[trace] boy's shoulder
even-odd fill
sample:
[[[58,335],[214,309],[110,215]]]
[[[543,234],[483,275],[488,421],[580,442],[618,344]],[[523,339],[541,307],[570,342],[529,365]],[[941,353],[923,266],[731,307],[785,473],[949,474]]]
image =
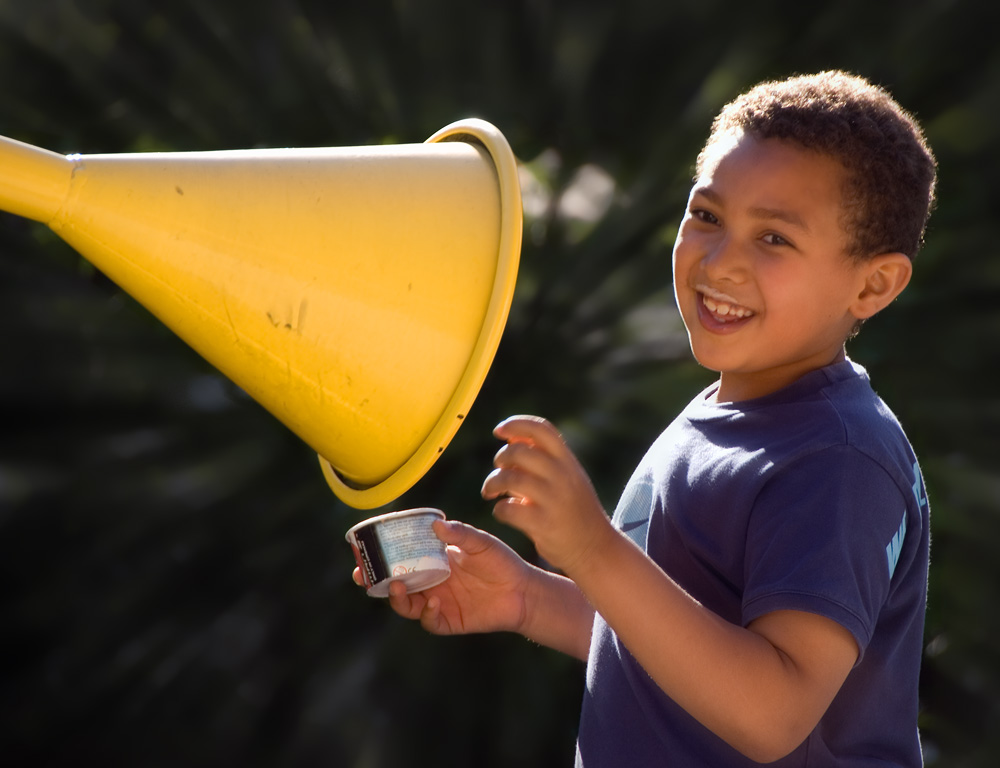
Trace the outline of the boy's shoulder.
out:
[[[812,371],[778,392],[750,401],[717,404],[709,401],[710,389],[693,399],[674,425],[681,432],[692,430],[704,444],[730,456],[742,454],[742,462],[759,462],[772,468],[793,463],[802,457],[832,448],[848,448],[862,453],[878,463],[909,469],[914,461],[912,449],[898,419],[873,388],[866,369],[849,359]]]
[[[834,422],[864,420],[895,421],[894,416],[872,387],[866,369],[847,359],[824,367],[810,371],[791,384],[763,397],[743,401],[716,403],[712,396],[717,385],[708,388],[691,400],[681,415],[685,419],[695,423],[714,422],[732,427],[767,426],[779,430],[795,431],[804,420],[815,423],[825,421]]]

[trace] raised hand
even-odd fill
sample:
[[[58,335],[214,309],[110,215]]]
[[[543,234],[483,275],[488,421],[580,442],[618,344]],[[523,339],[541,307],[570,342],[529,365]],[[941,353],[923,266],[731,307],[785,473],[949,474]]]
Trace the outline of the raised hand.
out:
[[[506,442],[494,459],[495,470],[487,477],[481,493],[486,500],[499,499],[493,509],[497,519],[520,530],[532,539],[540,555],[553,565],[571,576],[580,568],[586,567],[587,559],[614,531],[586,473],[557,430],[546,420],[532,416],[514,416],[495,427],[494,434]]]

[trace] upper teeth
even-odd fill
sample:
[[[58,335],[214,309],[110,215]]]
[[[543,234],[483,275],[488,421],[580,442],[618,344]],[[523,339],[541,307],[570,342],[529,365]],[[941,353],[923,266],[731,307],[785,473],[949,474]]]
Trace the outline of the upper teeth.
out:
[[[735,318],[744,318],[754,314],[751,310],[745,308],[737,305],[726,302],[713,299],[707,296],[703,296],[703,301],[705,305],[712,313],[722,317],[731,316]]]

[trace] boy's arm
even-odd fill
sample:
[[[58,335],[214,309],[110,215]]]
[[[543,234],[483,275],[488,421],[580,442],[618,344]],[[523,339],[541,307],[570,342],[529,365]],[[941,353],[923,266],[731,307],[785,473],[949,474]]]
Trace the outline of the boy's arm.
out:
[[[777,760],[796,748],[812,730],[833,699],[858,657],[858,648],[852,634],[829,618],[798,611],[778,611],[762,616],[745,628],[729,623],[690,597],[626,537],[613,533],[588,559],[586,567],[571,572],[581,589],[654,681],[691,715],[740,752],[761,763]]]
[[[725,621],[690,597],[635,545],[611,526],[584,471],[556,431],[544,420],[522,416],[502,423],[495,433],[508,444],[496,455],[496,468],[483,486],[484,498],[502,498],[494,507],[497,518],[524,531],[535,543],[541,555],[571,578],[660,688],[700,722],[745,755],[761,762],[776,760],[797,747],[820,719],[857,659],[858,647],[848,631],[829,619],[798,611],[779,611],[761,617],[746,628]]]
[[[572,579],[536,568],[538,576],[533,583],[526,600],[525,622],[519,630],[522,635],[535,642],[562,652],[586,662],[588,657],[594,617],[594,610],[576,583]]]

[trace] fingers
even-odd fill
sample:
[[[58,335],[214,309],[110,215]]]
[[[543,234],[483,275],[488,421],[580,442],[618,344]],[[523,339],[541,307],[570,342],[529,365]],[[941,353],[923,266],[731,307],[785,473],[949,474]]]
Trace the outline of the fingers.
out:
[[[486,500],[500,500],[500,503],[509,502],[518,504],[529,505],[540,502],[544,498],[548,483],[546,478],[551,475],[527,471],[518,466],[499,466],[486,477],[481,490],[481,495]]]
[[[422,593],[408,594],[405,585],[399,581],[392,581],[389,586],[389,601],[392,608],[397,614],[407,619],[419,619],[421,626],[427,631],[433,634],[442,634],[447,632],[443,628],[440,614],[441,610],[441,599],[436,595],[426,596]]]
[[[437,596],[431,596],[426,601],[424,608],[421,613],[420,618],[421,626],[428,632],[435,634],[441,634],[440,612],[441,602]]]
[[[566,450],[566,445],[561,435],[552,424],[545,419],[537,416],[523,415],[508,417],[495,427],[493,434],[498,438],[509,443],[531,443],[536,444],[547,452],[557,456]]]
[[[408,619],[416,619],[421,615],[426,599],[420,593],[408,594],[406,587],[401,581],[391,581],[389,585],[389,593],[388,597],[391,608],[399,615]]]
[[[493,514],[495,519],[499,522],[514,528],[531,537],[530,524],[532,520],[527,511],[530,506],[518,500],[507,498],[494,505]]]
[[[494,431],[496,436],[507,441],[494,457],[495,470],[486,478],[481,493],[486,500],[508,497],[521,504],[543,503],[550,491],[550,479],[563,473],[566,467],[575,463],[575,458],[559,433],[549,422],[538,417],[515,416],[502,422]],[[511,505],[507,500],[501,502],[500,510]]]

